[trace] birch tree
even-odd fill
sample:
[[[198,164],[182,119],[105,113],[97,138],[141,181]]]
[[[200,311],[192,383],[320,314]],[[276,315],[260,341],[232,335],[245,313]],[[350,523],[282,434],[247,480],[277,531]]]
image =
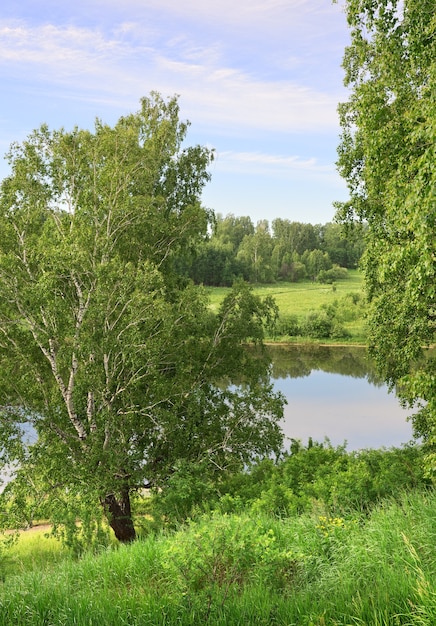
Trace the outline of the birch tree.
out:
[[[342,137],[339,149],[339,169],[350,189],[350,200],[339,207],[339,218],[346,221],[356,216],[368,224],[367,243],[364,266],[367,291],[370,304],[369,319],[371,349],[385,378],[398,392],[404,401],[418,409],[413,421],[416,435],[423,437],[427,445],[429,469],[433,473],[436,468],[436,360],[430,351],[423,360],[423,348],[434,344],[436,325],[436,6],[433,0],[348,0],[345,6],[352,39],[344,55],[345,83],[350,89],[349,101],[340,106]]]
[[[204,293],[176,275],[181,257],[189,256],[206,233],[212,215],[200,203],[201,190],[209,178],[208,168],[214,153],[200,146],[184,147],[188,125],[180,121],[177,98],[164,100],[156,93],[142,100],[139,112],[123,117],[112,127],[97,119],[94,131],[80,129],[51,131],[45,124],[8,152],[11,174],[2,182],[0,201],[0,400],[5,446],[17,439],[17,430],[30,423],[38,440],[19,458],[23,469],[27,464],[54,488],[84,501],[92,497],[100,503],[118,540],[131,541],[135,536],[130,497],[133,490],[146,486],[163,487],[181,459],[221,469],[274,449],[280,444],[281,401],[271,392],[264,360],[251,358],[242,345],[247,339],[262,340],[262,317],[275,314],[271,303],[263,303],[242,287],[227,298],[217,316],[210,312]],[[241,371],[246,379],[240,385]]]

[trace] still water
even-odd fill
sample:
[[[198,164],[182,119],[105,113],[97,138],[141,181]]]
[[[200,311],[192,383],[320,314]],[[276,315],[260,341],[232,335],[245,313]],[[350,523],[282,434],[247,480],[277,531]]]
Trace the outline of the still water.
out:
[[[407,418],[412,412],[401,407],[394,392],[389,393],[387,388],[378,378],[375,369],[364,348],[318,347],[285,346],[272,348],[274,387],[287,398],[283,427],[286,437],[300,440],[305,444],[310,436],[314,441],[323,441],[327,436],[333,445],[347,444],[347,450],[399,446],[412,440],[412,427]]]

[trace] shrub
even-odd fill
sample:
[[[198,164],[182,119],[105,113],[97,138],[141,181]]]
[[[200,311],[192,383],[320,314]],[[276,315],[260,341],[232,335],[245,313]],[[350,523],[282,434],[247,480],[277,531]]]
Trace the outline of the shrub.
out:
[[[279,521],[263,516],[256,517],[245,515],[224,515],[220,513],[202,517],[175,535],[169,544],[163,557],[164,567],[168,581],[184,595],[193,593],[197,596],[203,593],[210,599],[218,592],[234,593],[253,583],[258,584],[267,589],[281,590],[294,584],[302,567],[302,560],[297,552],[293,550],[284,526]]]
[[[275,331],[277,336],[297,336],[301,333],[299,321],[297,315],[281,315],[277,321]]]
[[[333,319],[328,316],[326,312],[322,311],[320,312],[312,312],[307,315],[301,326],[301,334],[314,338],[330,338],[333,326]]]
[[[404,491],[416,488],[425,489],[431,485],[424,472],[423,452],[420,446],[409,445],[398,448],[375,450],[371,449],[347,452],[345,445],[334,447],[327,439],[320,443],[309,440],[307,447],[296,440],[292,440],[291,449],[275,462],[270,459],[264,460],[241,473],[233,475],[222,487],[222,495],[217,508],[223,514],[239,513],[244,510],[249,511],[255,516],[265,514],[280,517],[294,516],[305,512],[324,511],[342,516],[351,510],[367,511],[386,497],[395,498],[400,497]]]
[[[343,280],[347,278],[348,273],[346,268],[341,267],[338,265],[334,265],[331,269],[325,270],[320,270],[317,276],[317,281],[321,283],[332,283],[337,280]]]
[[[386,497],[398,498],[406,489],[425,488],[431,485],[424,473],[423,452],[420,447],[411,445],[398,448],[347,452],[345,446],[332,446],[328,439],[321,443],[314,443],[310,439],[307,448],[294,442],[291,452],[275,465],[274,469],[259,488],[259,494],[252,504],[253,512],[262,512],[282,516],[311,511],[318,508],[341,514],[352,509],[367,510]]]
[[[188,518],[193,517],[209,509],[213,502],[217,500],[217,494],[215,488],[202,464],[195,464],[181,461],[172,475],[168,480],[165,488],[153,497],[152,513],[157,518],[165,518],[170,525],[176,525]]]
[[[348,293],[340,299],[336,299],[328,305],[322,305],[321,309],[330,317],[334,318],[337,322],[349,322],[364,317],[364,300],[360,294],[354,293]]]
[[[312,499],[306,493],[302,492],[297,489],[293,490],[289,485],[278,476],[276,476],[267,487],[263,489],[260,496],[252,503],[251,510],[255,516],[261,513],[281,518],[294,516],[310,510],[312,503]]]
[[[335,339],[347,339],[351,337],[352,336],[350,332],[341,324],[337,322],[334,322],[331,329],[330,338]]]

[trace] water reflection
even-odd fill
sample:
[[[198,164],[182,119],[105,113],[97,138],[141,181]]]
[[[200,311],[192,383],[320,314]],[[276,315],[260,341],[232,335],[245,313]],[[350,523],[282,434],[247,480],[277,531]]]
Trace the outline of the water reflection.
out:
[[[313,370],[321,370],[325,372],[356,378],[365,378],[371,383],[377,385],[383,384],[377,373],[374,362],[369,357],[365,348],[353,346],[347,347],[336,346],[296,345],[269,346],[268,349],[273,359],[273,374],[274,378],[300,377],[309,376]]]
[[[284,430],[287,437],[301,439],[304,443],[310,437],[320,442],[327,436],[335,446],[346,442],[348,450],[370,447],[375,448],[397,446],[412,440],[412,428],[406,417],[412,413],[401,407],[394,393],[390,393],[378,376],[374,364],[364,348],[352,347],[296,346],[270,347],[273,363],[274,388],[280,391],[287,397],[288,404],[285,408]]]

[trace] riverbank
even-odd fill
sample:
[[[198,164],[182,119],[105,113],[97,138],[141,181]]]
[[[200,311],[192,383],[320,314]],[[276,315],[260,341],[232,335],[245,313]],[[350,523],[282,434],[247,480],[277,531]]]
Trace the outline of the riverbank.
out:
[[[284,347],[288,346],[301,347],[317,347],[326,348],[330,347],[345,348],[349,347],[358,348],[362,348],[364,349],[368,347],[367,343],[363,343],[355,342],[351,340],[346,342],[332,340],[328,342],[324,340],[319,340],[308,338],[305,340],[294,340],[294,338],[284,339],[282,338],[277,340],[268,339],[263,342],[265,346],[269,346]]]
[[[88,553],[77,561],[65,552],[53,557],[44,538],[40,536],[38,561],[24,560],[17,573],[7,573],[0,587],[0,626],[50,624],[69,626],[98,626],[102,624],[139,626],[146,623],[155,626],[205,624],[217,626],[311,624],[316,625],[377,624],[385,626],[404,624],[415,626],[436,623],[436,599],[433,582],[436,565],[434,526],[436,499],[432,493],[403,493],[398,500],[385,501],[366,515],[354,508],[345,517],[322,512],[283,519],[261,513],[254,517],[245,513],[208,516],[171,534],[150,536],[130,546],[123,546],[96,554]]]

